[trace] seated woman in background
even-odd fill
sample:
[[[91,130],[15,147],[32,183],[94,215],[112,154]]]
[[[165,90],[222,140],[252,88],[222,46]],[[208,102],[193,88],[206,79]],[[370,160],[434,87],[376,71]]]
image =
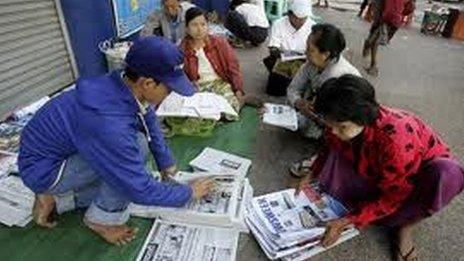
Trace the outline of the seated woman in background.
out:
[[[228,14],[224,26],[239,39],[241,40],[250,42],[252,45],[257,46],[263,43],[268,36],[269,21],[267,19],[264,8],[264,0],[234,0],[231,4],[231,10]]]
[[[352,74],[357,76],[361,76],[358,70],[345,59],[342,54],[346,46],[344,35],[339,29],[330,24],[317,24],[312,27],[312,32],[308,38],[306,50],[307,60],[305,64],[300,68],[287,89],[287,98],[289,102],[298,112],[298,127],[300,132],[307,138],[316,139],[320,138],[322,134],[322,129],[313,111],[313,101],[320,87],[324,82],[333,77],[339,77],[345,74]],[[299,177],[305,174],[309,169],[311,160],[305,159],[291,164],[290,173],[295,176]]]
[[[300,67],[304,62],[304,55],[306,47],[306,41],[311,31],[311,27],[316,23],[311,19],[312,13],[311,2],[307,0],[294,0],[290,2],[288,14],[274,22],[271,28],[270,39],[268,44],[270,55],[263,60],[264,63],[270,74],[269,75],[266,91],[269,95],[281,96],[285,96],[287,87]],[[282,59],[282,56],[289,53],[294,54],[292,59]]]
[[[186,14],[186,29],[187,35],[181,44],[184,54],[184,71],[197,88],[198,92],[212,92],[220,95],[224,97],[238,114],[248,98],[243,91],[243,80],[238,60],[233,49],[225,39],[208,34],[208,25],[204,11],[198,8],[190,8]],[[176,134],[203,136],[209,134],[216,123],[215,121],[195,118],[166,118],[166,122],[171,131]],[[239,119],[230,115],[225,115],[227,120],[237,120]]]
[[[442,139],[420,119],[409,112],[384,106],[378,104],[373,86],[365,79],[351,75],[346,75],[325,81],[316,97],[314,110],[323,117],[328,127],[327,138],[327,147],[320,152],[312,168],[312,172],[302,179],[300,186],[317,177],[322,188],[348,207],[350,214],[346,217],[330,222],[322,245],[330,245],[336,241],[345,227],[351,224],[361,228],[371,224],[383,225],[396,229],[396,238],[395,243],[398,260],[418,260],[418,253],[413,241],[412,230],[421,220],[437,212],[447,205],[452,199],[462,191],[464,184],[464,170]]]

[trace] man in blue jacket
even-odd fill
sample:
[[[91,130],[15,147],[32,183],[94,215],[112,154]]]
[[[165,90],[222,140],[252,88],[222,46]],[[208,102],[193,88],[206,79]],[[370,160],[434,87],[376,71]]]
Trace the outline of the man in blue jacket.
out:
[[[191,199],[198,199],[207,194],[214,184],[211,180],[198,180],[189,185],[176,185],[158,182],[146,171],[145,158],[149,148],[155,159],[158,167],[163,175],[170,175],[176,171],[176,164],[160,130],[152,105],[159,105],[171,90],[185,96],[193,95],[194,89],[181,68],[183,61],[183,53],[173,44],[162,38],[153,36],[140,39],[134,42],[125,59],[127,66],[125,72],[115,71],[104,76],[78,79],[75,89],[63,93],[46,104],[27,125],[22,133],[19,157],[20,174],[25,185],[37,194],[33,211],[34,219],[38,225],[51,228],[57,224],[51,220],[53,210],[61,213],[77,208],[88,207],[84,219],[86,225],[110,243],[123,244],[130,242],[135,237],[136,229],[124,225],[129,218],[127,207],[131,201],[138,204],[180,207]]]

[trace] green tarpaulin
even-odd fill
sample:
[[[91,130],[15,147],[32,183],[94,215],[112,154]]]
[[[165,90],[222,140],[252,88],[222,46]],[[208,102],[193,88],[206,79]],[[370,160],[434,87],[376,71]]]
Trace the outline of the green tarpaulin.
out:
[[[121,260],[132,260],[136,257],[153,221],[134,218],[130,219],[130,225],[137,226],[140,230],[136,240],[127,246],[121,247],[112,246],[106,243],[84,226],[82,221],[83,211],[69,213],[59,216],[58,227],[51,229],[45,229],[39,228],[32,223],[25,228],[9,228],[0,224],[0,260],[10,261],[15,260],[102,260],[114,261]],[[177,159],[180,170],[187,170],[189,161],[199,154],[203,148],[207,146],[223,150],[252,159],[254,155],[255,142],[258,125],[258,115],[255,109],[245,107],[241,114],[241,121],[229,123],[219,125],[215,131],[213,136],[208,138],[188,137],[175,137],[169,140],[170,145]]]

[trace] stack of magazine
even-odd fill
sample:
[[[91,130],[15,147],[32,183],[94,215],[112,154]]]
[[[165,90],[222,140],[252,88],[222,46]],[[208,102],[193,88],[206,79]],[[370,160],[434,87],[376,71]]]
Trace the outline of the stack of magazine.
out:
[[[276,259],[291,260],[304,260],[326,250],[320,245],[320,241],[325,232],[327,222],[341,217],[346,214],[346,209],[338,202],[327,194],[321,192],[316,184],[307,185],[297,196],[294,189],[289,189],[261,196],[255,197],[247,209],[246,223],[262,248],[267,257],[272,260]],[[343,232],[341,237],[334,245],[341,243],[359,234],[359,231],[352,227]]]
[[[195,172],[179,172],[170,182],[186,184],[197,178],[210,178],[214,180],[216,186],[212,192],[200,200],[192,200],[183,207],[175,208],[131,204],[129,208],[132,216],[147,218],[157,218],[136,260],[187,260],[233,261],[236,257],[239,233],[249,231],[245,221],[246,211],[253,198],[253,190],[246,176],[251,164],[251,160],[211,148],[206,148],[190,163]]]
[[[165,261],[169,260],[176,261],[232,261],[236,259],[236,255],[239,233],[231,229],[220,228],[167,221],[157,219],[152,227],[136,260],[139,261]]]
[[[34,193],[25,186],[20,178],[15,176],[9,176],[0,180],[0,222],[8,226],[16,226],[23,227],[27,225],[32,219],[32,209],[34,201]]]
[[[203,225],[209,225],[218,227],[231,228],[244,232],[248,231],[247,227],[244,222],[246,208],[245,204],[251,202],[253,195],[253,190],[249,183],[248,179],[242,179],[233,175],[218,175],[210,174],[181,172],[175,178],[175,182],[186,184],[194,179],[201,178],[212,178],[216,184],[215,190],[200,200],[192,200],[183,207],[179,208],[154,206],[148,206],[133,204],[130,205],[130,211],[132,216],[147,218],[161,218],[167,220]]]

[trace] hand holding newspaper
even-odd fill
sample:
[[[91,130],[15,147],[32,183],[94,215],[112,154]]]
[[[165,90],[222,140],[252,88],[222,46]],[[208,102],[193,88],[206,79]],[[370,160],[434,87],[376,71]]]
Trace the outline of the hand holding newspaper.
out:
[[[316,185],[307,185],[298,196],[294,196],[295,190],[289,189],[261,196],[255,197],[247,210],[246,222],[249,227],[269,259],[302,260],[326,250],[320,246],[320,241],[326,229],[327,222],[341,217],[346,214],[346,209],[338,202],[328,195],[321,192]],[[342,235],[335,245],[355,236],[359,233],[354,227],[349,227]]]
[[[185,97],[173,92],[167,96],[157,109],[156,114],[163,117],[189,117],[219,120],[222,113],[234,116],[238,116],[237,112],[232,107],[225,98],[214,93],[202,92],[197,93],[190,97]]]
[[[265,103],[265,111],[263,115],[263,122],[270,125],[282,127],[290,130],[295,131],[298,129],[298,122],[296,110],[290,106],[277,104]]]

